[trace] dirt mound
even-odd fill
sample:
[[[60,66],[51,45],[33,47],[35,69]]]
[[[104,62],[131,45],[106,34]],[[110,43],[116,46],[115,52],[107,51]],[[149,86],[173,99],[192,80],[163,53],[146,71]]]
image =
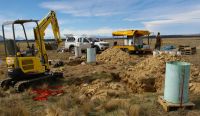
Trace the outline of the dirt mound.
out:
[[[164,55],[166,54],[155,57],[152,57],[152,56],[142,61],[133,67],[129,67],[127,70],[127,71],[120,75],[120,76],[124,82],[126,82],[128,87],[132,89],[132,91],[136,93],[147,92],[159,92],[163,89],[165,72],[165,68],[166,62],[171,61],[185,61],[182,57],[178,56],[176,56]],[[197,81],[196,77],[199,76],[200,72],[193,66],[191,66],[191,73],[190,82],[193,81],[191,82]]]
[[[130,55],[127,53],[117,48],[110,48],[106,50],[99,55],[97,57],[97,61],[100,61],[108,63],[117,64],[122,64],[126,63],[132,59]]]

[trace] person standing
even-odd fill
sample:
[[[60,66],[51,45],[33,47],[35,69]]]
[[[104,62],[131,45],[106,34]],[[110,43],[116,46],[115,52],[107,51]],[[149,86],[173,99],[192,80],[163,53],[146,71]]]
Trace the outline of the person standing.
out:
[[[156,40],[155,49],[160,50],[161,46],[162,40],[160,36],[160,32],[159,31],[156,37]]]

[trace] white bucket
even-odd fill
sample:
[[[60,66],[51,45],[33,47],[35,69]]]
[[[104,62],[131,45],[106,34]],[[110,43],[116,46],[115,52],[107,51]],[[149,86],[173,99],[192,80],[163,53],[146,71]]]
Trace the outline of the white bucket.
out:
[[[169,54],[169,51],[164,51],[165,54]]]
[[[182,56],[181,51],[177,51],[177,56],[181,56],[181,54]]]
[[[81,48],[79,47],[75,47],[75,57],[77,58],[82,56]]]
[[[87,63],[95,63],[96,61],[96,48],[87,48]]]
[[[159,51],[160,56],[161,55],[164,54],[164,51]]]
[[[176,56],[176,51],[170,51],[169,54],[173,56]]]
[[[153,55],[154,57],[159,55],[159,52],[157,51],[153,51]]]

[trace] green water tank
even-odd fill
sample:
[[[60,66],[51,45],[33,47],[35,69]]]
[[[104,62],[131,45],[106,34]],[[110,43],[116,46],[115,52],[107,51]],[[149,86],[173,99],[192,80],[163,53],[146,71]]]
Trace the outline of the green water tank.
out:
[[[188,96],[189,89],[188,85],[189,86],[190,68],[190,63],[185,62],[173,61],[171,62],[167,62],[166,65],[165,83],[164,92],[164,99],[169,102],[174,103],[185,103],[189,101],[189,94]]]

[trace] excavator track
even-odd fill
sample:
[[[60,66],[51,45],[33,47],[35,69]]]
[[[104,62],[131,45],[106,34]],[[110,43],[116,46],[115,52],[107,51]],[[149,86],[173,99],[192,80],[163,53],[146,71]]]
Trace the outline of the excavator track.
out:
[[[45,75],[45,76],[33,79],[29,80],[20,81],[15,84],[14,87],[17,92],[22,92],[30,86],[32,85],[30,84],[34,84],[32,83],[37,82],[43,80],[48,79],[52,77],[52,75]]]
[[[36,78],[24,80],[15,80],[11,78],[7,78],[2,80],[0,80],[0,87],[6,89],[10,88],[8,87],[13,87],[16,91],[17,92],[22,92],[29,87],[34,84],[36,84],[40,82],[40,81],[43,82],[46,80],[46,81],[49,80],[53,80],[53,81],[57,79],[58,78],[62,78],[63,76],[63,74],[61,73],[46,73],[48,74],[41,75]]]
[[[0,84],[1,88],[7,88],[5,89],[9,88],[9,86],[13,85],[11,84],[12,80],[11,78],[5,78],[7,79],[0,80]]]
[[[63,76],[60,74],[61,75],[55,74],[57,75],[52,74],[48,74],[46,75],[45,75],[41,77],[36,78],[29,80],[25,80],[16,82],[14,86],[15,90],[18,92],[22,92],[30,86],[36,82],[47,80],[51,79],[49,80],[55,80],[57,78]]]

